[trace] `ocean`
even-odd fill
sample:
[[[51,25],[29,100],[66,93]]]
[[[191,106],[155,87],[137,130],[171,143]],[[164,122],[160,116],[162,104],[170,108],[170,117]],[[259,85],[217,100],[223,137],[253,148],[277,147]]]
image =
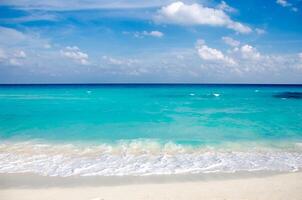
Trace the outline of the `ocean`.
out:
[[[199,84],[110,84],[66,85],[0,85],[0,173],[33,173],[49,176],[97,176],[148,175],[196,173],[215,173],[220,172],[231,173],[241,171],[298,171],[302,166],[302,85],[239,85]]]

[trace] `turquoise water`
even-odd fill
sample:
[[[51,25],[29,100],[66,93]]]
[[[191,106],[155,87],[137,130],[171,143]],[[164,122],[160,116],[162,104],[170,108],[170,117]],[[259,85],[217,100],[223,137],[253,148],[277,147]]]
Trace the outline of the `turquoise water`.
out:
[[[227,85],[54,85],[31,85],[27,86],[0,86],[0,138],[1,142],[0,155],[6,158],[5,163],[0,161],[0,172],[40,172],[32,167],[25,166],[18,170],[8,164],[24,157],[24,152],[32,152],[28,158],[31,163],[35,163],[32,155],[47,155],[51,153],[57,155],[75,158],[78,151],[84,160],[88,157],[83,151],[91,151],[96,161],[100,155],[119,155],[123,159],[122,153],[138,156],[153,154],[160,156],[173,152],[173,156],[183,156],[187,154],[195,157],[190,160],[209,152],[217,154],[225,149],[234,153],[238,151],[259,156],[260,148],[270,149],[264,152],[268,159],[272,158],[278,160],[271,151],[288,154],[295,169],[302,167],[301,155],[302,125],[302,86]],[[192,160],[192,165],[183,167],[181,172],[201,172]],[[157,174],[177,172],[165,168],[161,171],[156,171]],[[152,174],[152,170],[140,173],[136,170],[129,170],[134,174]],[[260,169],[270,169],[267,163],[260,163]],[[95,167],[94,173],[87,174],[103,174],[99,168]],[[45,175],[67,175],[58,173],[49,173]],[[118,161],[127,166],[127,161]],[[239,158],[235,158],[247,160],[251,157]],[[61,155],[62,148],[67,151]],[[157,161],[152,161],[153,165],[157,165]],[[111,171],[111,175],[120,174]],[[58,168],[59,164],[51,163]],[[223,166],[222,171],[228,167]],[[282,166],[277,170],[283,170]],[[201,164],[205,165],[204,159]]]

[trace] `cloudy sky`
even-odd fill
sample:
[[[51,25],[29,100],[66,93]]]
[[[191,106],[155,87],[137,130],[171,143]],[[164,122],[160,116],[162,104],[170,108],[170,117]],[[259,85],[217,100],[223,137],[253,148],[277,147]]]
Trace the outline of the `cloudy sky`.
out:
[[[98,83],[121,82],[157,82],[228,83],[302,83],[302,0],[227,0],[223,1],[209,0],[190,0],[186,1],[158,0],[120,0],[116,1],[108,0],[71,0],[67,1],[57,0],[40,1],[36,0],[0,0],[0,83]]]

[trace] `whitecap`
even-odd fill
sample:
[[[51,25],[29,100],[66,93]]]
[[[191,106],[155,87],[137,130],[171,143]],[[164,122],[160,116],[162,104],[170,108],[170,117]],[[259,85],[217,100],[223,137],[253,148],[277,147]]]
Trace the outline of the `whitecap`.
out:
[[[221,95],[219,93],[215,93],[213,94],[215,97],[219,97]]]

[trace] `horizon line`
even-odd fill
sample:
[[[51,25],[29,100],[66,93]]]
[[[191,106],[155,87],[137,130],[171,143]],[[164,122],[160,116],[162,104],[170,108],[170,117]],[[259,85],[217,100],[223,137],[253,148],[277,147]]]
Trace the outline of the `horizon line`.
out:
[[[118,83],[0,83],[0,86],[22,86],[47,85],[250,85],[267,86],[271,85],[280,86],[302,86],[302,83],[186,83],[182,82],[178,83],[153,83],[142,83],[144,82],[136,83],[120,83],[116,82]]]

